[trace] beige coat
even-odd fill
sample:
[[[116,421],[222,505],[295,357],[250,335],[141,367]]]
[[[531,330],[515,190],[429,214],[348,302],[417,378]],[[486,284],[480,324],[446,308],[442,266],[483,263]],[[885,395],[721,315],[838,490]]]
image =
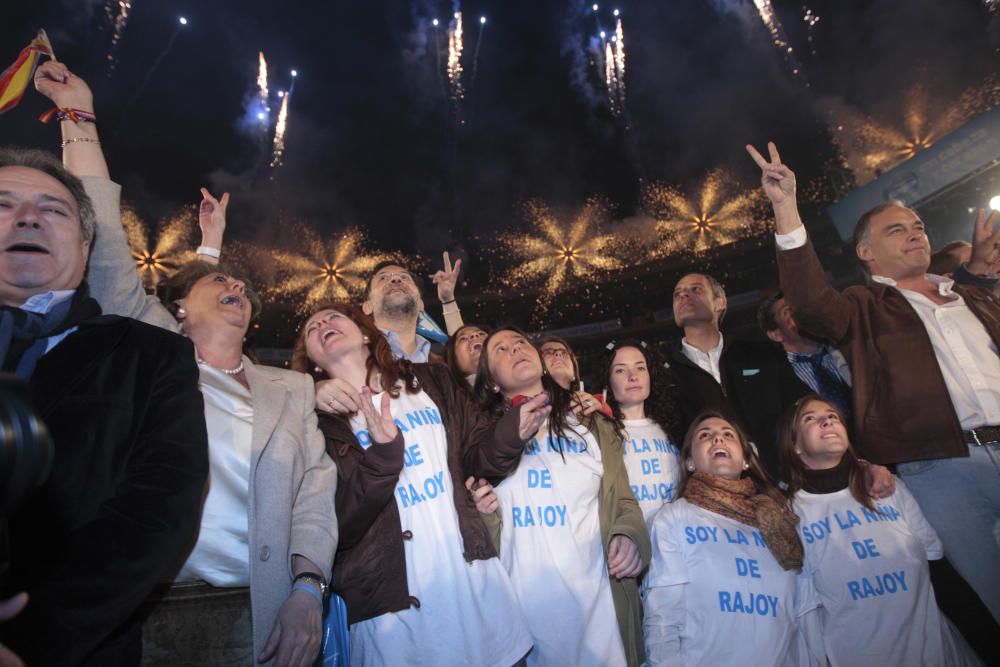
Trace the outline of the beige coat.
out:
[[[271,631],[278,611],[291,592],[291,555],[302,555],[320,567],[329,582],[338,538],[335,499],[337,476],[335,464],[326,453],[324,439],[317,426],[313,380],[301,373],[258,365],[243,357],[252,398],[253,418],[249,491],[249,558],[255,655],[259,655]],[[110,181],[94,177],[82,179],[97,211],[98,228],[87,277],[92,294],[106,313],[124,315],[177,331],[177,322],[155,297],[146,294],[139,279],[119,217],[120,186]]]

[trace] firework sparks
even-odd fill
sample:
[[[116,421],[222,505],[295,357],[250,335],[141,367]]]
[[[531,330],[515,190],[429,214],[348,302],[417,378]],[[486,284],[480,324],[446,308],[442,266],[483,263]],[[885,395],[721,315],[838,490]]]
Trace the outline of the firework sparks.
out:
[[[499,253],[520,264],[500,280],[507,288],[521,288],[536,285],[540,287],[539,306],[541,311],[547,309],[553,298],[562,292],[595,282],[605,272],[623,268],[624,243],[615,235],[601,233],[600,227],[607,216],[605,204],[592,198],[568,225],[561,223],[546,205],[535,200],[525,204],[525,215],[535,234],[510,234],[499,237]]]
[[[932,98],[924,86],[916,86],[908,90],[903,97],[900,116],[890,121],[876,120],[851,107],[830,103],[827,108],[834,136],[846,160],[847,167],[852,170],[859,185],[863,185],[934,144],[941,138],[974,117],[1000,103],[1000,76],[995,75],[979,85],[968,89],[957,98]]]
[[[451,30],[449,32],[449,45],[447,67],[447,72],[450,85],[452,99],[457,106],[464,97],[464,90],[462,80],[463,70],[461,60],[464,46],[463,37],[462,16],[461,12],[456,12]]]
[[[613,115],[618,116],[619,112],[618,103],[617,77],[615,70],[615,56],[613,46],[611,42],[605,42],[605,80],[607,88],[610,109]]]
[[[145,287],[151,289],[185,263],[196,258],[194,250],[193,231],[197,226],[197,206],[186,206],[170,217],[163,220],[159,224],[155,242],[150,239],[146,226],[132,208],[123,207],[122,220],[133,256]]]
[[[662,257],[680,254],[700,254],[710,249],[728,244],[767,231],[769,218],[766,214],[765,200],[760,188],[740,189],[732,186],[734,179],[724,171],[718,169],[710,172],[695,193],[690,198],[674,187],[662,184],[651,184],[643,194],[643,207],[648,215],[656,219],[656,229],[660,240],[656,254]]]
[[[396,253],[371,253],[366,250],[367,241],[363,233],[356,229],[349,229],[333,241],[324,242],[316,232],[300,223],[291,225],[290,237],[300,240],[299,250],[289,251],[258,250],[256,254],[273,265],[278,277],[264,293],[265,297],[281,301],[298,300],[297,313],[304,316],[327,301],[359,297],[364,287],[366,276],[378,263],[399,258]]]
[[[803,21],[806,25],[807,36],[810,52],[813,56],[817,55],[813,38],[814,36],[814,28],[821,18],[812,9],[807,6],[803,6]]]
[[[754,4],[761,19],[771,36],[772,43],[776,46],[791,69],[793,75],[799,77],[803,75],[803,71],[792,47],[785,36],[783,29],[770,0],[754,0]]]
[[[269,100],[268,77],[268,66],[263,52],[259,52],[259,58],[257,84],[258,94],[261,106],[264,110],[268,109]]]
[[[131,0],[109,0],[105,6],[105,13],[111,26],[112,33],[110,49],[106,57],[109,66],[108,75],[112,74],[117,64],[117,59],[115,54],[124,32],[132,6]]]
[[[282,96],[282,101],[276,124],[273,145],[273,150],[272,159],[270,165],[272,169],[281,166],[284,152],[285,144],[284,140],[287,124],[288,107],[291,94],[291,89],[287,93]]]
[[[617,17],[616,30],[610,41],[604,41],[604,78],[606,86],[610,110],[616,118],[620,118],[624,113],[626,108],[625,69],[625,42],[622,21],[616,10],[615,16]],[[600,34],[602,41],[607,36],[603,30]]]

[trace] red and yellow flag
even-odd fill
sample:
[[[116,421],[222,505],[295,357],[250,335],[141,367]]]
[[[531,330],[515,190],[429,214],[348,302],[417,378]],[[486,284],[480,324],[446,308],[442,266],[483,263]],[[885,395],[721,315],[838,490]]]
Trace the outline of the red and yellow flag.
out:
[[[36,68],[42,55],[55,59],[52,49],[44,30],[40,30],[35,39],[25,48],[21,51],[16,61],[0,75],[0,113],[4,113],[17,105],[21,100],[27,87],[32,80]]]

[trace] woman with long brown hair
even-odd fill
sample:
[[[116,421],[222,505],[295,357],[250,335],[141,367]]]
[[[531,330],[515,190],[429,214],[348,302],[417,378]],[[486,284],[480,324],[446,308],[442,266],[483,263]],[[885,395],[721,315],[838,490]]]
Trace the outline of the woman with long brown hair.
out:
[[[319,309],[305,323],[293,354],[293,367],[311,372],[315,378],[337,378],[356,388],[357,413],[346,415],[320,414],[319,421],[330,454],[338,464],[336,503],[341,532],[331,586],[347,603],[352,665],[514,665],[530,650],[533,640],[521,617],[511,583],[497,557],[491,536],[463,482],[467,476],[501,478],[516,466],[528,438],[550,411],[542,398],[529,402],[494,425],[487,420],[442,364],[414,364],[397,358],[371,318],[349,303],[335,303]]]
[[[805,574],[810,578],[821,603],[820,619],[826,654],[832,666],[858,667],[892,665],[956,665],[979,664],[971,650],[939,611],[930,580],[928,561],[943,558],[942,544],[903,482],[897,479],[894,493],[874,503],[865,490],[864,471],[848,438],[846,425],[840,408],[812,393],[791,406],[782,424],[779,441],[794,510],[801,519],[800,529],[805,551]]]
[[[685,437],[681,453],[683,467],[681,498],[663,506],[652,521],[653,560],[645,579],[644,624],[649,665],[735,664],[780,665],[794,664],[801,654],[798,620],[816,607],[808,590],[798,591],[803,549],[796,530],[797,519],[781,492],[771,483],[741,429],[716,412],[706,411],[696,417]]]
[[[552,410],[526,447],[514,472],[496,486],[502,520],[500,557],[513,582],[523,612],[534,635],[535,647],[528,657],[528,665],[639,665],[643,659],[637,576],[648,561],[648,532],[630,488],[623,461],[622,442],[612,423],[599,413],[577,418],[573,413],[574,395],[546,373],[538,351],[519,330],[501,329],[487,337],[480,360],[475,392],[481,406],[495,419],[502,419],[521,403],[550,397]]]

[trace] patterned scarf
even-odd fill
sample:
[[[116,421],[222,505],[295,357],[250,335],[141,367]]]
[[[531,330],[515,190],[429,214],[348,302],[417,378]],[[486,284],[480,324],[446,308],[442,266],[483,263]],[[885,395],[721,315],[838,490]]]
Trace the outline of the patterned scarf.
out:
[[[44,314],[35,313],[9,306],[0,306],[0,357],[3,371],[12,372],[24,380],[30,379],[39,359],[45,354],[49,338],[79,325],[82,321],[99,315],[101,311],[96,301],[90,297],[86,283],[82,283],[72,297],[57,304]]]
[[[760,530],[769,549],[784,570],[800,570],[803,562],[803,548],[797,532],[798,517],[784,503],[784,498],[776,488],[768,488],[762,494],[751,478],[732,480],[717,476],[696,472],[686,481],[682,497],[692,504]]]

